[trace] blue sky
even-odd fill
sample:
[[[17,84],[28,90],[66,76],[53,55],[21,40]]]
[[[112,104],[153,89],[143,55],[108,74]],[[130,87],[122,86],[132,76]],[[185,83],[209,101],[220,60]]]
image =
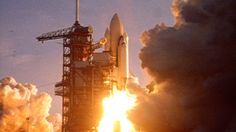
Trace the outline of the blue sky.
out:
[[[29,82],[37,85],[39,90],[48,92],[53,98],[51,113],[60,112],[61,106],[60,97],[54,96],[54,83],[61,80],[62,64],[62,46],[58,44],[59,40],[46,42],[44,45],[36,41],[36,37],[43,33],[71,26],[74,22],[75,8],[75,0],[1,0],[0,3],[0,66],[0,78],[7,76],[13,76],[19,82]],[[103,35],[110,22],[111,17],[116,13],[119,15],[129,36],[130,43],[129,50],[130,68],[131,72],[137,76],[143,86],[148,82],[141,68],[138,56],[139,52],[142,47],[139,38],[142,32],[153,27],[158,23],[162,23],[163,22],[168,25],[172,25],[174,23],[170,8],[172,0],[80,0],[80,21],[81,25],[91,25],[94,29],[94,33],[93,35],[94,41],[98,41]]]

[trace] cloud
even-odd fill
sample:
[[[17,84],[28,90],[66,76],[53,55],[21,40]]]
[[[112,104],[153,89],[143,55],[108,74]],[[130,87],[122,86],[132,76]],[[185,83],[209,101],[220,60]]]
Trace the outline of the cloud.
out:
[[[236,104],[236,79],[235,75],[236,71],[236,30],[235,8],[236,2],[232,0],[225,1],[221,0],[174,0],[172,9],[176,22],[174,26],[168,27],[165,24],[157,25],[153,28],[143,33],[141,39],[144,45],[140,53],[140,58],[142,62],[142,66],[152,76],[155,88],[155,93],[149,94],[142,94],[141,99],[137,102],[137,106],[130,113],[130,118],[135,124],[145,131],[151,132],[155,131],[170,132],[183,132],[187,131],[200,132],[207,132],[211,131],[218,132],[230,132],[236,130],[235,122]]]
[[[51,106],[51,104],[52,98],[46,93],[37,93],[37,87],[32,84],[23,84],[16,82],[14,78],[10,77],[5,77],[7,78],[3,78],[0,82],[0,116],[1,114],[0,123],[0,127],[2,132],[10,132],[8,131],[15,132],[21,131],[48,132],[55,132],[60,131],[61,117],[59,114],[53,115],[49,115],[49,110]]]

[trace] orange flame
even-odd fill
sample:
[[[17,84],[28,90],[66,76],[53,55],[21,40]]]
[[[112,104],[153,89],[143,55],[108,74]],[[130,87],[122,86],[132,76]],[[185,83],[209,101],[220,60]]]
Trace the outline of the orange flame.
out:
[[[98,131],[101,132],[136,132],[136,131],[132,123],[127,117],[127,112],[133,107],[134,107],[136,99],[136,96],[129,94],[129,92],[125,90],[119,91],[115,86],[113,89],[113,93],[111,96],[104,98],[103,103],[104,111],[103,116],[99,124]]]

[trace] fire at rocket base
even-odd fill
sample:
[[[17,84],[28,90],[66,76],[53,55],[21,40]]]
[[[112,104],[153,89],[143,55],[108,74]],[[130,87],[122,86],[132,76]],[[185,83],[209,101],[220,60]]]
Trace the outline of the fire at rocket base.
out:
[[[128,36],[124,29],[123,25],[117,13],[112,17],[110,25],[110,29],[111,30],[107,29],[104,35],[107,40],[107,42],[105,46],[105,51],[110,51],[111,56],[113,61],[114,66],[113,75],[113,80],[115,80],[117,84],[118,85],[116,85],[118,89],[125,89],[127,84],[127,81],[129,77],[129,72],[128,53]]]
[[[107,78],[107,83],[110,89],[109,91],[110,96],[103,99],[103,105],[104,109],[103,116],[98,126],[99,132],[109,131],[110,132],[132,132],[136,131],[133,124],[127,117],[127,113],[135,104],[136,96],[132,96],[128,93],[127,88],[128,80],[134,81],[132,77],[129,72],[128,49],[128,34],[124,31],[124,27],[117,14],[115,14],[112,19],[110,24],[110,28],[106,30],[104,35],[106,40],[104,47],[104,52],[108,57],[109,65],[108,63],[109,69],[109,74]]]

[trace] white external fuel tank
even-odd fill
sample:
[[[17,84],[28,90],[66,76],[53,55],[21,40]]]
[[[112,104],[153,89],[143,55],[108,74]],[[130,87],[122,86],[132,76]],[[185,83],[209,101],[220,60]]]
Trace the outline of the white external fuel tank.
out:
[[[110,42],[111,50],[111,54],[113,57],[117,57],[117,50],[120,38],[123,34],[124,32],[123,25],[120,20],[118,14],[115,14],[112,18],[110,25]]]
[[[109,51],[112,59],[113,59],[113,64],[114,66],[112,76],[113,80],[117,82],[116,84],[117,84],[118,89],[126,89],[128,78],[129,80],[129,68],[128,49],[128,35],[124,30],[123,24],[122,23],[118,15],[116,13],[112,18],[110,25],[110,30],[108,29],[106,29],[106,31],[104,35],[107,40],[107,42],[104,47],[104,51]]]

